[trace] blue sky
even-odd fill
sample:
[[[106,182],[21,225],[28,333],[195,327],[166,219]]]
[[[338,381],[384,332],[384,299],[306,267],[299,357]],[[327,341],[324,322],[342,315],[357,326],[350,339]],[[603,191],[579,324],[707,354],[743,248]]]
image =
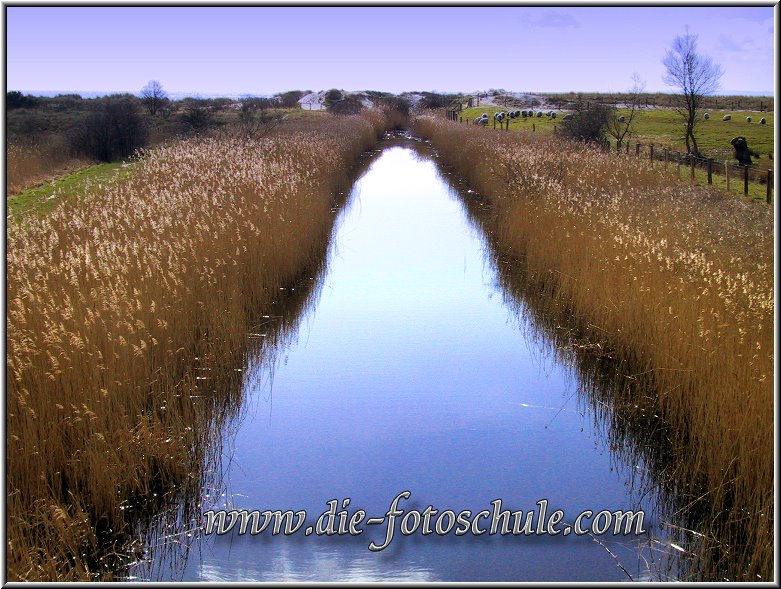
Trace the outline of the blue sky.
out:
[[[592,6],[569,7],[552,5],[545,7],[154,7],[57,7],[27,6],[7,7],[7,89],[25,91],[138,91],[151,79],[159,80],[167,91],[209,94],[268,94],[291,89],[404,90],[470,91],[497,88],[520,91],[623,91],[630,87],[632,74],[637,72],[649,91],[670,91],[662,82],[664,54],[675,36],[683,33],[686,25],[699,37],[699,49],[723,66],[722,91],[774,91],[774,7]]]

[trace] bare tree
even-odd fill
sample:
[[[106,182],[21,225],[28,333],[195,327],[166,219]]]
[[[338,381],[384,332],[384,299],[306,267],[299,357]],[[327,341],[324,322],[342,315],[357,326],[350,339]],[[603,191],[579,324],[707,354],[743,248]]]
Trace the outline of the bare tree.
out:
[[[618,109],[613,107],[611,116],[608,121],[607,128],[607,133],[616,140],[616,149],[620,150],[625,138],[631,137],[633,133],[633,129],[632,125],[639,108],[642,94],[645,88],[645,84],[640,78],[638,74],[634,73],[632,77],[633,83],[633,87],[628,91],[623,110],[628,111],[626,114],[619,114]]]
[[[167,95],[159,81],[151,80],[141,91],[141,97],[150,115],[155,116],[162,108],[168,99]]]
[[[662,62],[666,69],[663,79],[666,84],[677,88],[681,91],[676,109],[683,119],[686,127],[685,140],[688,153],[700,154],[694,132],[700,119],[700,112],[704,106],[705,97],[715,93],[718,89],[723,72],[722,68],[709,57],[697,53],[697,35],[689,33],[688,26],[684,35],[676,37]]]

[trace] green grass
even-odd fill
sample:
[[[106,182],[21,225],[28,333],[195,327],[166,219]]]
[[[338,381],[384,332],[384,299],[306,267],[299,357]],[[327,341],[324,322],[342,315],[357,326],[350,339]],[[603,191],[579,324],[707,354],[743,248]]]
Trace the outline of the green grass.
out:
[[[724,160],[735,163],[732,147],[729,142],[734,137],[741,135],[746,138],[750,147],[761,155],[753,160],[757,169],[774,169],[774,161],[767,156],[774,150],[774,114],[768,113],[712,110],[710,120],[700,122],[697,132],[698,145],[703,154],[717,160],[713,178],[713,185],[726,191],[726,184],[722,165]],[[652,144],[656,147],[685,152],[680,114],[671,109],[643,109],[637,113],[633,124],[634,134],[630,140],[630,150],[634,150],[636,142],[644,145],[643,152],[647,154],[647,145]],[[557,111],[557,119],[551,119],[544,114],[548,110],[543,110],[543,117],[521,118],[510,120],[510,131],[532,131],[544,133],[551,133],[562,124],[563,112]],[[493,113],[508,110],[494,106],[479,106],[463,110],[459,115],[464,121],[472,121],[486,112],[490,117],[488,129],[493,129]],[[766,200],[766,185],[755,182],[753,178],[749,183],[749,197],[758,200]],[[733,170],[730,182],[730,192],[743,195],[743,182]],[[707,171],[698,168],[695,172],[695,181],[699,184],[707,184]],[[685,165],[681,172],[681,177],[690,178],[690,171]],[[724,114],[732,114],[732,121],[721,121]],[[767,124],[761,126],[758,122],[761,117],[766,117]],[[669,167],[671,173],[676,173],[676,166],[671,163]],[[753,123],[747,123],[745,119],[748,115],[753,117]],[[618,114],[627,114],[626,110]]]
[[[768,154],[772,154],[774,149],[774,113],[763,113],[744,111],[728,111],[714,110],[709,112],[712,117],[706,121],[701,121],[697,129],[697,138],[699,147],[704,154],[717,159],[732,159],[733,151],[729,142],[734,137],[741,135],[746,138],[750,147],[761,154],[761,158],[755,160],[756,166],[773,169],[773,160],[769,159]],[[637,113],[633,124],[634,132],[631,142],[636,143],[650,144],[674,150],[685,151],[682,120],[675,110],[669,109],[659,109],[647,110],[643,109]],[[561,125],[563,112],[557,111],[557,119],[551,119],[546,116],[511,120],[510,130],[531,130],[533,123],[536,131],[552,132],[554,127]],[[494,112],[506,111],[505,107],[479,106],[463,110],[458,116],[471,122],[483,113],[487,113],[492,120]],[[724,114],[732,114],[732,121],[721,121]],[[758,122],[761,117],[766,118],[767,124],[761,126]],[[745,119],[750,115],[754,121],[748,124]],[[628,114],[628,111],[619,109],[619,114]],[[493,128],[493,119],[487,127]]]
[[[718,159],[733,159],[733,150],[730,144],[730,139],[741,135],[745,137],[751,149],[761,154],[760,158],[755,160],[756,165],[765,169],[773,169],[773,160],[769,159],[768,154],[772,154],[774,149],[774,114],[743,111],[729,111],[715,110],[709,112],[712,118],[700,122],[696,130],[696,136],[700,149],[705,155]],[[642,110],[635,116],[633,142],[648,143],[680,151],[685,151],[682,120],[675,110],[668,109]],[[721,121],[725,113],[733,116],[731,121]],[[758,122],[761,117],[766,118],[767,124],[761,126]],[[748,124],[745,119],[750,115],[754,121]],[[627,114],[624,110],[619,114]]]
[[[126,177],[132,170],[135,164],[125,164],[120,163],[105,163],[92,165],[70,174],[65,175],[11,197],[7,198],[7,214],[17,217],[34,211],[40,214],[46,213],[59,203],[66,199],[78,198],[86,193],[92,188],[110,181]]]
[[[557,112],[557,119],[551,119],[545,115],[546,111],[542,111],[544,116],[529,118],[519,118],[510,120],[510,131],[515,131],[524,130],[540,132],[552,133],[555,126],[559,126],[561,123],[562,112]],[[506,112],[510,107],[505,108],[492,106],[480,106],[464,109],[459,115],[464,121],[469,120],[471,124],[474,119],[480,116],[484,113],[488,114],[490,118],[488,128],[493,129],[493,114],[496,112]],[[516,108],[513,110],[530,110]],[[506,124],[505,120],[502,125]]]

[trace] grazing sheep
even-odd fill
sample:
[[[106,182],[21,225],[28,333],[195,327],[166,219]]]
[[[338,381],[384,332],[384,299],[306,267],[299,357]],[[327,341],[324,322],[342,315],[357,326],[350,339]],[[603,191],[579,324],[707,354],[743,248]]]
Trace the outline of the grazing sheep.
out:
[[[509,111],[508,114],[508,116],[512,119],[516,118],[516,111]]]
[[[621,123],[625,123],[626,121],[626,120],[625,116],[621,115],[623,116],[618,117],[618,122]]]
[[[568,121],[573,119],[573,115],[572,113],[568,113],[564,115],[563,118],[564,121]]]
[[[528,113],[527,112],[526,110],[522,110],[521,113],[522,118],[526,118]]]
[[[503,112],[498,112],[494,114],[494,118],[498,121],[502,121],[505,117],[505,113]]]
[[[747,115],[746,120],[747,123],[751,123],[752,121],[752,117]]]
[[[488,113],[482,113],[481,116],[481,118],[489,118],[489,117]]]
[[[760,125],[765,125],[766,123],[766,117],[765,119],[764,117],[760,119],[759,122]]]
[[[529,118],[534,116],[534,112],[533,110],[529,110],[527,114]]]
[[[706,113],[703,114],[703,118],[706,120],[708,120],[710,118],[710,114],[706,112]]]
[[[474,123],[482,125],[487,126],[489,120],[486,114],[482,116],[474,119]]]
[[[540,118],[544,115],[543,114],[541,111],[538,111],[536,114],[537,117]]]
[[[731,115],[727,114],[723,116],[722,120],[725,121],[730,121],[731,119]]]
[[[551,112],[551,118],[554,119],[556,118],[557,114],[556,112]]]

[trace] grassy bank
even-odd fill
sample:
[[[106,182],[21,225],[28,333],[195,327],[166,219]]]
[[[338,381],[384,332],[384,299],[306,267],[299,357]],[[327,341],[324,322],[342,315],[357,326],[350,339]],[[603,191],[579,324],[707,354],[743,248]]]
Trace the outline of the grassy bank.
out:
[[[95,189],[99,190],[101,186],[113,181],[120,181],[130,173],[134,165],[120,162],[86,165],[75,171],[64,174],[52,180],[10,196],[6,200],[8,213],[14,216],[23,215],[32,212],[43,214],[48,212],[60,202],[89,194]]]
[[[222,384],[240,379],[254,321],[275,303],[281,290],[323,253],[333,221],[333,194],[346,187],[348,170],[361,152],[373,143],[389,120],[374,111],[363,116],[307,118],[279,126],[273,133],[260,139],[232,136],[193,139],[147,152],[132,175],[107,187],[93,187],[85,198],[71,199],[44,216],[28,215],[8,223],[7,383],[8,575],[10,580],[84,580],[103,574],[111,553],[124,551],[140,504],[199,483],[199,471],[219,420]]]
[[[431,141],[442,157],[494,205],[496,246],[506,259],[523,267],[524,277],[550,301],[543,313],[570,317],[578,334],[631,369],[628,379],[642,379],[653,393],[652,408],[665,422],[676,468],[662,475],[677,482],[676,488],[695,496],[705,495],[712,513],[710,534],[718,533],[719,546],[698,555],[704,577],[747,580],[770,579],[773,569],[773,215],[770,207],[679,182],[644,161],[560,142],[552,135],[491,132],[442,120],[418,119],[417,130]],[[645,408],[647,399],[636,398],[634,403]]]

